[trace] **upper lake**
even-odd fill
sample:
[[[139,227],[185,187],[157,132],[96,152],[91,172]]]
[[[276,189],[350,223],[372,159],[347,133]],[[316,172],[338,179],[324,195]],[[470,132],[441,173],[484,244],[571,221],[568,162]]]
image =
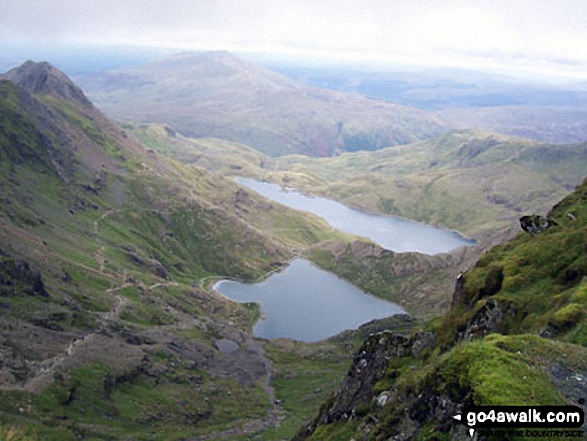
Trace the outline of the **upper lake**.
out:
[[[214,290],[236,302],[255,302],[260,304],[264,316],[256,324],[253,331],[256,336],[269,339],[285,337],[308,342],[315,342],[337,334],[348,329],[355,329],[364,323],[404,312],[398,305],[366,294],[351,284],[333,274],[318,268],[306,259],[296,259],[288,267],[260,282],[251,284],[227,280],[218,281],[214,286]]]
[[[358,236],[368,238],[383,248],[396,252],[418,252],[431,255],[447,252],[462,246],[474,244],[475,242],[462,236],[456,232],[416,222],[403,218],[392,216],[377,215],[350,208],[338,202],[320,197],[313,197],[304,195],[293,189],[286,189],[277,184],[257,181],[249,178],[236,178],[239,184],[248,188],[269,199],[295,209],[312,213],[321,217],[333,227],[342,231]]]

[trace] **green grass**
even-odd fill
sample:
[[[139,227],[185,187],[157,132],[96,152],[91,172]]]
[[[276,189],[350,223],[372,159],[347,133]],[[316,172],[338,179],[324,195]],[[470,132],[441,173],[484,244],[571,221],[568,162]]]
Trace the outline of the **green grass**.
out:
[[[319,441],[346,441],[352,438],[352,436],[355,432],[358,422],[352,422],[348,423],[336,422],[319,427],[312,435],[309,439]]]
[[[396,435],[408,417],[419,424],[415,439],[448,439],[450,427],[438,419],[439,402],[451,402],[457,405],[556,405],[571,404],[567,388],[552,372],[555,366],[579,375],[587,370],[587,336],[586,300],[587,263],[585,251],[587,216],[587,180],[577,190],[555,206],[548,216],[558,224],[535,235],[522,233],[514,239],[487,252],[472,269],[466,272],[454,306],[442,317],[431,320],[424,327],[435,332],[438,339],[433,347],[416,357],[409,353],[389,359],[386,376],[375,385],[373,395],[388,390],[398,397],[382,408],[366,405],[356,409],[362,414],[361,423],[377,421],[368,439],[386,439]],[[471,327],[490,298],[501,308],[502,320],[491,328],[471,339],[463,337],[464,330]],[[352,425],[339,422],[336,426],[324,425],[315,430],[315,437],[334,436],[340,430],[352,430]],[[543,331],[548,331],[550,338],[539,337]]]
[[[343,352],[340,346],[326,343],[321,343],[312,345],[292,342],[292,347],[269,343],[265,347],[274,364],[275,373],[272,379],[272,385],[275,389],[277,399],[281,401],[281,405],[285,411],[284,418],[277,429],[270,428],[262,434],[264,439],[269,440],[287,438],[291,438],[301,426],[309,421],[317,411],[320,405],[341,380],[348,369],[351,351]]]
[[[255,304],[235,304],[198,287],[201,279],[228,277],[254,281],[286,263],[301,250],[329,239],[348,239],[315,217],[267,203],[252,193],[237,202],[237,186],[228,180],[128,146],[133,141],[122,139],[118,130],[98,115],[55,98],[32,97],[28,108],[14,86],[0,86],[0,119],[6,115],[9,129],[0,135],[0,198],[2,202],[0,237],[2,258],[26,260],[42,276],[49,298],[23,297],[23,287],[17,285],[17,296],[2,299],[0,318],[17,362],[24,356],[32,377],[40,358],[55,357],[54,382],[39,394],[10,391],[0,391],[1,424],[21,436],[37,436],[42,440],[102,439],[180,439],[219,431],[264,419],[270,405],[253,364],[240,383],[243,368],[213,346],[214,338],[245,338],[261,313]],[[300,374],[298,379],[276,378],[278,393],[288,405],[280,433],[291,435],[303,419],[308,418],[344,369],[349,354],[304,355],[296,368],[297,358],[285,354],[283,360]],[[29,327],[48,343],[41,353],[23,339]],[[46,156],[45,135],[66,160],[58,167]],[[73,336],[86,335],[71,357],[61,358]],[[164,266],[170,282],[156,274],[153,259]],[[119,296],[125,299],[118,316],[113,313]],[[22,145],[16,145],[12,138],[22,135]],[[149,288],[167,282],[178,284]],[[251,159],[260,154],[249,151]],[[123,283],[132,285],[119,290]],[[13,369],[9,362],[3,369]]]
[[[428,317],[447,307],[448,294],[453,287],[459,261],[451,256],[425,256],[415,253],[395,253],[387,251],[377,253],[380,249],[371,244],[363,243],[359,251],[354,251],[351,245],[341,244],[337,245],[329,244],[322,247],[315,247],[305,253],[306,257],[322,268],[334,273],[356,285],[364,291],[384,299],[397,303],[410,314],[417,317]],[[414,296],[414,290],[426,291],[426,295]],[[360,247],[355,243],[355,247]]]
[[[495,336],[460,345],[456,347],[438,360],[438,367],[434,374],[436,384],[439,378],[449,384],[454,384],[461,388],[470,388],[473,392],[473,402],[478,405],[560,405],[565,403],[557,392],[546,374],[530,364],[531,359],[522,354],[513,353],[502,349],[509,341],[504,337]],[[536,339],[532,342],[537,346],[541,341]]]

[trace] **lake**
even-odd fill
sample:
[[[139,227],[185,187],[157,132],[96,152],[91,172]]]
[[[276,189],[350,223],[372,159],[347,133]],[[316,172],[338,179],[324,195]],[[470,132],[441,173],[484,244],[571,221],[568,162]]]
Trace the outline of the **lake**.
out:
[[[253,331],[255,336],[268,339],[284,337],[302,341],[311,342],[322,340],[348,329],[355,329],[364,323],[404,312],[398,305],[383,300],[365,293],[349,283],[333,274],[318,268],[306,259],[296,259],[284,270],[274,274],[261,282],[251,284],[225,280],[217,282],[213,289],[231,300],[239,302],[255,302],[260,304],[263,316],[255,325]]]
[[[457,232],[423,224],[403,218],[392,216],[377,215],[350,208],[338,202],[320,197],[313,197],[302,194],[292,189],[286,189],[277,184],[240,177],[236,179],[239,184],[250,189],[267,198],[291,208],[312,213],[322,218],[333,227],[347,233],[368,238],[383,248],[396,252],[418,252],[430,255],[448,252],[456,248],[474,244],[473,240],[464,237]]]

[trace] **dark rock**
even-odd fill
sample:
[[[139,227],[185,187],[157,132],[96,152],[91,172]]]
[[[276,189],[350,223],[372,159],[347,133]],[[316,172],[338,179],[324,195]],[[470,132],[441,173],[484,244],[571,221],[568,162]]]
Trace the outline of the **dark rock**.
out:
[[[24,294],[34,296],[49,297],[45,289],[41,274],[31,269],[29,263],[23,260],[18,260],[7,258],[0,261],[0,295],[4,295],[11,296]]]
[[[461,273],[457,278],[451,304],[452,307],[457,304],[462,303],[465,296],[465,273]]]
[[[420,330],[414,334],[411,340],[411,352],[414,357],[416,357],[423,351],[433,346],[435,342],[436,338],[436,334],[432,332],[428,332]]]
[[[142,267],[150,267],[151,272],[155,275],[165,280],[169,280],[171,279],[167,271],[163,265],[157,260],[153,258],[144,258],[134,251],[128,251],[127,256],[131,261],[138,265]]]
[[[584,413],[587,413],[587,403],[585,400],[587,397],[587,372],[583,371],[573,371],[562,365],[556,363],[550,366],[549,375],[557,391],[566,399],[568,403],[581,407]],[[587,430],[587,419],[582,427],[584,431]]]
[[[465,331],[459,334],[459,340],[470,340],[476,337],[485,335],[489,333],[494,332],[498,329],[499,324],[502,322],[504,314],[501,308],[496,300],[490,298],[486,302],[468,322]]]
[[[136,253],[132,251],[130,251],[127,253],[127,257],[133,262],[141,266],[145,265],[146,261],[147,260],[141,257]]]
[[[156,276],[161,278],[165,280],[169,280],[171,279],[166,270],[164,266],[158,261],[154,259],[150,259],[150,261],[152,268],[153,272]]]
[[[406,343],[409,341],[406,337],[387,332],[370,335],[355,356],[351,367],[337,393],[337,397],[329,411],[329,422],[350,416],[357,405],[369,402],[372,395],[372,389],[376,382],[384,377],[389,359],[393,356],[402,357],[407,351]]]
[[[310,436],[318,426],[331,423],[340,420],[358,417],[373,400],[373,386],[385,376],[390,359],[394,357],[412,356],[414,353],[418,354],[433,344],[436,338],[435,333],[422,331],[416,332],[411,338],[388,331],[384,331],[370,335],[356,353],[351,366],[346,376],[343,380],[337,392],[321,409],[317,418],[311,423],[299,431],[293,440],[302,440]],[[379,407],[383,406],[390,400],[397,399],[393,392],[387,391],[379,395],[375,402]],[[412,409],[417,414],[417,406]]]
[[[553,338],[557,336],[558,332],[552,325],[549,325],[543,329],[539,332],[539,336],[543,338]]]
[[[557,224],[554,220],[543,217],[539,215],[534,214],[532,215],[527,215],[520,218],[520,224],[522,229],[532,235],[535,235]]]

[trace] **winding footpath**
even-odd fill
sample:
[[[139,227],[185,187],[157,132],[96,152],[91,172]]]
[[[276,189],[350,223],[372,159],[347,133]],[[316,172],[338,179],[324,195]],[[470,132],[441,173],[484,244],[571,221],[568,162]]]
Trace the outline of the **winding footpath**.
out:
[[[78,264],[93,272],[98,272],[114,281],[119,280],[119,284],[105,290],[114,297],[114,304],[109,311],[98,316],[99,326],[93,331],[80,336],[73,337],[71,341],[64,350],[54,357],[42,361],[39,365],[35,376],[26,380],[23,384],[10,384],[0,385],[0,390],[15,391],[23,391],[38,394],[53,383],[57,371],[84,346],[93,344],[97,334],[107,328],[110,323],[119,319],[122,311],[129,306],[129,300],[117,291],[140,284],[128,281],[125,269],[120,273],[114,274],[107,271],[105,254],[106,248],[99,236],[99,222],[103,220],[108,216],[121,210],[108,210],[93,222],[93,231],[100,248],[93,254],[98,266],[98,270]],[[263,342],[252,337],[247,337],[245,344],[246,348],[257,355],[264,365],[264,373],[260,378],[260,385],[268,398],[270,404],[265,418],[235,422],[238,426],[194,438],[190,441],[220,440],[230,436],[238,436],[258,432],[278,425],[282,411],[277,403],[274,389],[271,385],[273,371],[272,362],[265,353]],[[175,281],[156,283],[145,288],[149,290],[167,286],[179,286]],[[200,280],[200,288],[206,291],[205,284],[206,279],[212,279],[216,277],[207,277]],[[278,268],[272,270],[259,279],[263,279],[283,268]],[[181,327],[191,325],[181,322],[173,326]]]

